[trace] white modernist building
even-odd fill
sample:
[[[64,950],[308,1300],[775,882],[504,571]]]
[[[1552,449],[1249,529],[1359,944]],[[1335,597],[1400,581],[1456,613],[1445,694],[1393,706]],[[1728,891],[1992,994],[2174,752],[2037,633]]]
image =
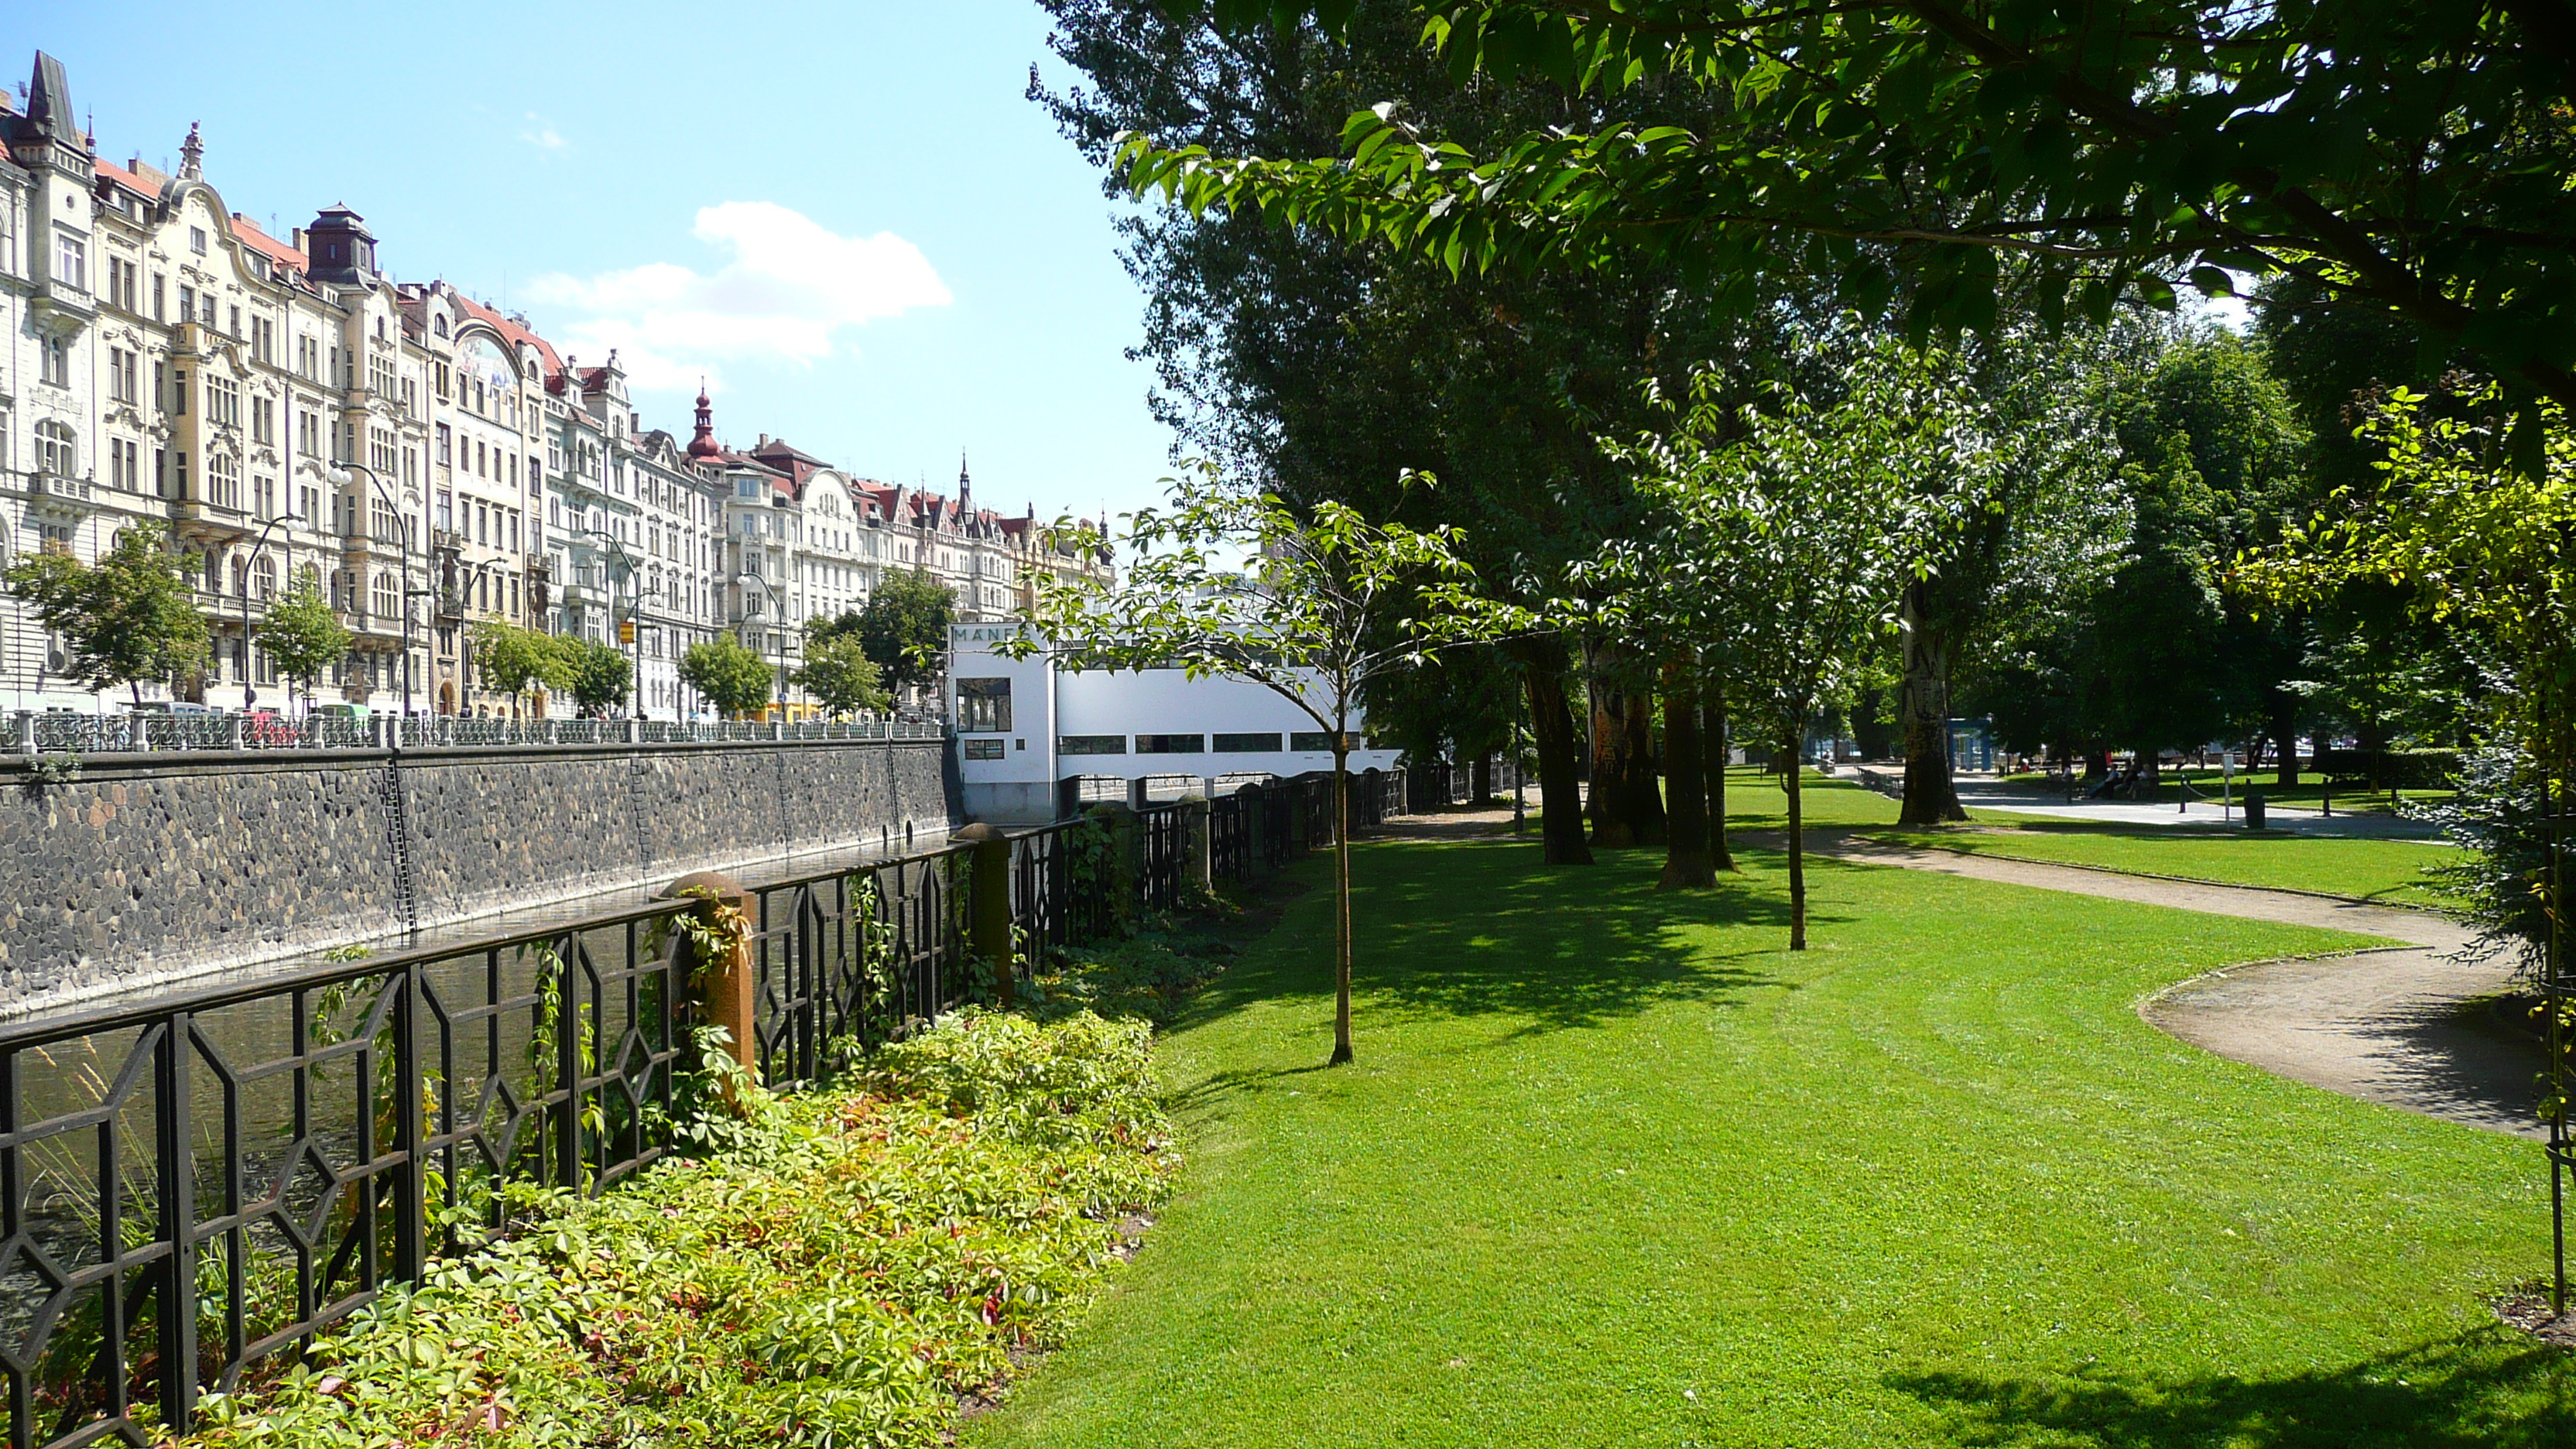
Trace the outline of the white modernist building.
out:
[[[972,623],[951,626],[949,675],[967,815],[978,821],[1039,824],[1061,814],[1065,782],[1080,776],[1133,781],[1151,777],[1194,776],[1205,790],[1263,775],[1286,777],[1332,769],[1331,736],[1295,705],[1264,685],[1224,678],[1189,679],[1180,668],[1108,672],[1067,670],[1048,649],[1019,660],[995,653],[994,645],[1020,635],[1016,624]],[[1394,769],[1397,750],[1356,748],[1347,761],[1352,772]]]

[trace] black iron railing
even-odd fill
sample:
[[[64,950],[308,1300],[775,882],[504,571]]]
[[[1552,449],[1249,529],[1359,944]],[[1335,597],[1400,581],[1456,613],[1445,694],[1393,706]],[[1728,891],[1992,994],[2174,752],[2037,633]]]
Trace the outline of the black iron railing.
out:
[[[503,1217],[503,1186],[519,1181],[596,1195],[671,1153],[696,1091],[687,938],[676,919],[701,907],[683,899],[612,912],[563,928],[307,970],[287,977],[0,1030],[0,1360],[13,1447],[142,1441],[145,1421],[184,1425],[205,1389],[232,1389]],[[777,1085],[813,1081],[868,1047],[930,1021],[965,998],[973,979],[965,925],[970,848],[959,846],[755,888],[747,911],[757,980],[755,1027],[763,1078]],[[1115,929],[1106,826],[1082,820],[1014,837],[1009,884],[1020,931],[1032,945],[1067,946]],[[1156,863],[1139,873],[1139,894],[1177,903],[1180,863],[1175,809],[1139,823]]]
[[[143,1440],[146,1422],[186,1425],[201,1394],[261,1374],[398,1283],[504,1220],[506,1186],[520,1182],[597,1195],[674,1152],[697,1093],[690,937],[679,919],[703,908],[686,898],[608,912],[575,925],[299,971],[289,976],[0,1028],[0,1364],[15,1449]],[[754,1034],[763,1079],[778,1086],[815,1082],[881,1042],[932,1022],[967,996],[976,978],[967,925],[973,847],[959,845],[752,888],[746,912],[756,984]],[[1191,869],[1190,806],[1137,810],[1128,847],[1112,810],[1013,835],[1008,880],[1020,962],[1116,932],[1128,907],[1159,913],[1182,906]],[[1310,774],[1215,799],[1206,814],[1211,875],[1237,883],[1333,840],[1331,776]],[[1401,774],[1353,777],[1353,822],[1374,822],[1402,795]],[[1121,901],[1120,850],[1132,848],[1133,900]]]

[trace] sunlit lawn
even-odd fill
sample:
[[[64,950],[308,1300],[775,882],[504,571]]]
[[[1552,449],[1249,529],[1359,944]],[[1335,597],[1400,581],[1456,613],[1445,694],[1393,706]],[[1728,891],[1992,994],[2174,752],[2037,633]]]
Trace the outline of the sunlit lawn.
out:
[[[2576,1443],[2566,1359],[2495,1324],[2481,1298],[2544,1265],[2547,1196],[2537,1147],[2291,1084],[2163,1037],[2134,1013],[2140,996],[2220,963],[2341,946],[2354,938],[1910,872],[1824,864],[1815,870],[1817,950],[1785,953],[1777,856],[1746,851],[1747,875],[1710,895],[1653,893],[1658,851],[1615,852],[1596,869],[1541,870],[1534,845],[1382,843],[1360,847],[1358,1064],[1329,1071],[1329,894],[1314,890],[1226,973],[1162,1047],[1188,1128],[1186,1185],[1123,1282],[1076,1337],[966,1437],[979,1446],[1635,1445],[2476,1446]]]
[[[1869,840],[2222,883],[2309,891],[2422,909],[2455,904],[2425,868],[2463,858],[2455,849],[2413,841],[2327,838],[2216,827],[2166,826],[2038,818],[2012,812],[1976,809],[1969,827],[1866,831]],[[1894,826],[1899,803],[1846,779],[1810,775],[1802,777],[1802,814],[1815,827]],[[1729,772],[1728,814],[1731,830],[1777,830],[1785,824],[1785,797],[1774,779],[1744,769]]]

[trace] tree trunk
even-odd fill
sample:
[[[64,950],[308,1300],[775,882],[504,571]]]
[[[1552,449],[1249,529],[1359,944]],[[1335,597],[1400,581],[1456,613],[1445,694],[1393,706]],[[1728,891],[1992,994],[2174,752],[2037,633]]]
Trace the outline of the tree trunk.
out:
[[[1906,761],[1899,825],[1915,826],[1965,821],[1968,817],[1957,796],[1951,766],[1948,729],[1950,646],[1945,634],[1928,620],[1929,582],[1917,580],[1904,591],[1902,609],[1906,626],[1901,632],[1902,684],[1898,703]]]
[[[2301,783],[2301,768],[2297,746],[2298,698],[2286,690],[2274,690],[2270,715],[2270,732],[2277,770],[2276,785],[2286,788],[2294,788]]]
[[[1348,819],[1347,733],[1335,732],[1334,799],[1334,832],[1336,912],[1335,961],[1335,1045],[1328,1065],[1345,1065],[1354,1059],[1351,1024],[1352,930],[1351,884]]]
[[[1675,659],[1664,666],[1663,699],[1666,728],[1665,770],[1670,792],[1666,834],[1667,858],[1657,885],[1659,889],[1713,888],[1715,877],[1709,846],[1704,756],[1700,730],[1700,705],[1695,674],[1689,666]]]
[[[1620,802],[1631,841],[1640,848],[1662,845],[1665,839],[1665,808],[1653,732],[1654,695],[1645,688],[1624,694],[1622,727],[1627,773]]]
[[[1713,870],[1736,871],[1726,837],[1726,771],[1729,762],[1728,719],[1722,683],[1712,680],[1705,686],[1702,698],[1702,724],[1701,735],[1706,785],[1706,817]]]
[[[1565,688],[1567,662],[1563,645],[1541,640],[1520,651],[1531,714],[1533,745],[1537,758],[1541,797],[1543,861],[1551,865],[1593,864],[1595,859],[1585,841],[1579,770],[1581,753],[1575,722]]]
[[[1591,709],[1591,789],[1585,812],[1593,824],[1591,845],[1598,849],[1622,849],[1635,845],[1630,817],[1623,805],[1628,790],[1627,737],[1625,726],[1625,701],[1622,693],[1602,683],[1597,674],[1590,680],[1587,694]]]
[[[1793,731],[1788,734],[1783,753],[1788,762],[1784,780],[1787,806],[1788,830],[1788,866],[1791,908],[1791,951],[1806,950],[1806,891],[1803,860],[1803,828],[1801,790],[1801,771],[1798,760],[1799,732]]]

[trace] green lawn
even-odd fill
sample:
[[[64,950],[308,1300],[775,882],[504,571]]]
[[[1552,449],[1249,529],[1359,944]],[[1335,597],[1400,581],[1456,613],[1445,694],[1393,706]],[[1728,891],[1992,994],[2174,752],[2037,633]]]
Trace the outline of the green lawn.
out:
[[[2293,1085],[2165,1038],[2134,1014],[2145,993],[2220,963],[2342,946],[2354,938],[1916,873],[1821,863],[1814,869],[1816,951],[1786,954],[1777,857],[1746,851],[1747,875],[1710,895],[1652,893],[1659,851],[1610,852],[1596,869],[1540,870],[1535,845],[1382,843],[1360,846],[1358,1064],[1327,1071],[1329,894],[1307,894],[1203,996],[1161,1046],[1188,1135],[1183,1187],[1118,1290],[967,1442],[1000,1446],[1915,1446],[2514,1446],[2576,1443],[2576,1379],[2565,1358],[2495,1324],[2480,1299],[2546,1263],[2546,1189],[2538,1147]]]
[[[1871,832],[1872,839],[2025,860],[2095,866],[2115,870],[2223,883],[2311,891],[2396,905],[2431,909],[2456,903],[2424,871],[2427,866],[2463,858],[2459,850],[2407,841],[2330,838],[2164,827],[2025,820],[2006,825],[1990,823],[1971,828]]]

